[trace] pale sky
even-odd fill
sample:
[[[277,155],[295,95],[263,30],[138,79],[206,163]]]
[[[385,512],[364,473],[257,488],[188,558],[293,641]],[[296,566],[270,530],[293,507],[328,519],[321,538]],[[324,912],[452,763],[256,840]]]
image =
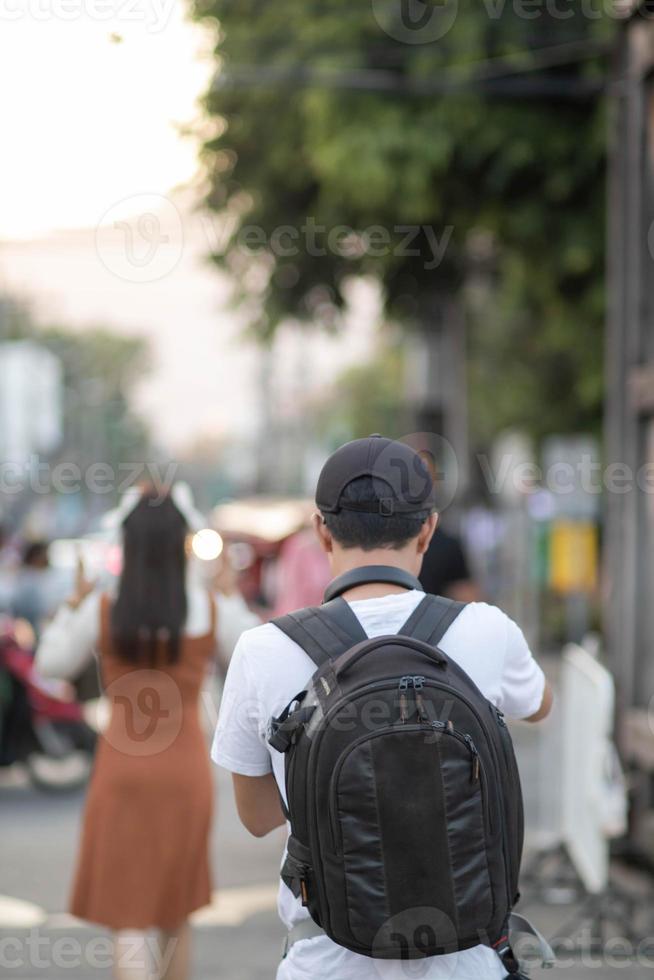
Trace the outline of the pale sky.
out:
[[[212,42],[211,33],[185,19],[186,4],[180,0],[0,0],[0,141],[0,239],[31,238],[59,228],[94,227],[108,210],[130,195],[162,193],[193,178],[197,168],[195,142],[180,137],[176,128],[197,119],[196,98],[202,93],[213,67],[208,55]]]
[[[186,0],[0,0],[0,289],[27,300],[39,321],[83,330],[90,324],[102,324],[118,332],[146,336],[152,347],[153,367],[136,392],[136,403],[163,444],[178,449],[204,437],[252,438],[268,410],[261,402],[261,351],[243,336],[244,325],[229,305],[229,283],[207,264],[207,254],[217,245],[212,220],[193,211],[194,192],[171,193],[173,188],[188,184],[197,174],[197,144],[178,130],[199,120],[198,100],[214,71],[212,32],[185,20]],[[282,332],[275,345],[273,374],[281,374],[286,366],[295,365],[286,390],[324,385],[348,364],[367,358],[375,342],[376,304],[365,295],[347,331],[349,340]],[[139,215],[154,213],[154,225],[140,226]],[[155,243],[152,262],[140,261]],[[124,219],[133,219],[128,231]]]

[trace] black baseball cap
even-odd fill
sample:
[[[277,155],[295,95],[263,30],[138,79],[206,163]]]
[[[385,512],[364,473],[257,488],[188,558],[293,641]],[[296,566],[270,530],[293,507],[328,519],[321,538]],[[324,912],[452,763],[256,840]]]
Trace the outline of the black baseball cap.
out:
[[[374,435],[369,437],[348,442],[333,453],[326,461],[319,476],[316,492],[316,504],[321,513],[334,514],[342,510],[356,511],[391,516],[398,514],[411,514],[433,510],[435,502],[434,481],[428,468],[418,452],[405,443]],[[348,484],[357,479],[366,476],[372,477],[374,497],[368,501],[342,501],[342,494]]]

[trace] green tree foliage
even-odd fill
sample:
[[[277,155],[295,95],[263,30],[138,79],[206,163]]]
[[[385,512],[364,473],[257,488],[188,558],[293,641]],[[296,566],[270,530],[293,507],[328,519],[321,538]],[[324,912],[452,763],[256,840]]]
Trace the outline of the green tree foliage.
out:
[[[401,351],[398,347],[385,344],[370,362],[348,368],[335,381],[334,387],[328,398],[312,408],[311,429],[323,437],[327,445],[332,444],[334,449],[341,443],[351,439],[364,437],[376,431],[393,438],[400,438],[406,434],[409,424],[404,402],[405,370]]]
[[[408,327],[432,328],[438,318],[444,294],[469,302],[472,422],[480,438],[505,425],[525,420],[535,433],[597,424],[600,409],[603,311],[605,131],[601,86],[606,71],[605,50],[615,24],[601,14],[602,5],[566,5],[565,17],[552,14],[551,5],[490,0],[460,0],[452,27],[432,43],[406,43],[398,17],[402,3],[376,1],[345,5],[339,0],[237,0],[195,0],[195,16],[218,24],[216,55],[220,69],[205,99],[205,110],[216,126],[202,153],[209,179],[209,207],[231,218],[231,234],[216,261],[233,273],[250,300],[255,293],[260,313],[256,327],[266,337],[284,315],[327,321],[343,306],[343,282],[352,274],[373,274],[383,282],[387,312]],[[480,264],[473,245],[481,234],[488,243],[484,272],[491,285],[487,306],[469,300],[468,284]]]

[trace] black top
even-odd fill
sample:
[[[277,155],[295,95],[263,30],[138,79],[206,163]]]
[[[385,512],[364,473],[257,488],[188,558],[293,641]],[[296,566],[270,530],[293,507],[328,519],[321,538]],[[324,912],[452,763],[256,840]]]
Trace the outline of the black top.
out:
[[[451,586],[455,583],[470,579],[470,572],[467,560],[459,539],[438,528],[433,537],[428,550],[424,557],[422,569],[419,578],[425,592],[435,595],[446,595]]]

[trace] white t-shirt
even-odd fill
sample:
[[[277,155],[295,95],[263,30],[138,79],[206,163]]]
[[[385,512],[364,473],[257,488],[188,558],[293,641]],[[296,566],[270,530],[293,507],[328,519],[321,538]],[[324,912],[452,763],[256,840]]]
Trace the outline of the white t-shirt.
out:
[[[305,688],[316,668],[302,649],[270,623],[245,632],[236,646],[227,677],[212,752],[213,761],[231,772],[249,776],[262,776],[272,771],[284,794],[284,757],[267,745],[267,728],[271,716],[278,716],[291,699]],[[525,718],[539,710],[544,691],[544,675],[533,658],[520,628],[498,608],[482,603],[468,604],[438,645],[467,672],[486,697],[511,718]],[[326,935],[296,943],[278,969],[277,980],[399,980],[404,977],[425,980],[494,980],[506,976],[497,956],[490,948],[481,946],[454,954],[415,961],[372,960],[336,945]],[[369,637],[397,633],[425,594],[416,590],[372,599],[352,601],[350,605]],[[308,917],[308,913],[287,887],[281,882],[278,903],[280,917],[287,928]]]

